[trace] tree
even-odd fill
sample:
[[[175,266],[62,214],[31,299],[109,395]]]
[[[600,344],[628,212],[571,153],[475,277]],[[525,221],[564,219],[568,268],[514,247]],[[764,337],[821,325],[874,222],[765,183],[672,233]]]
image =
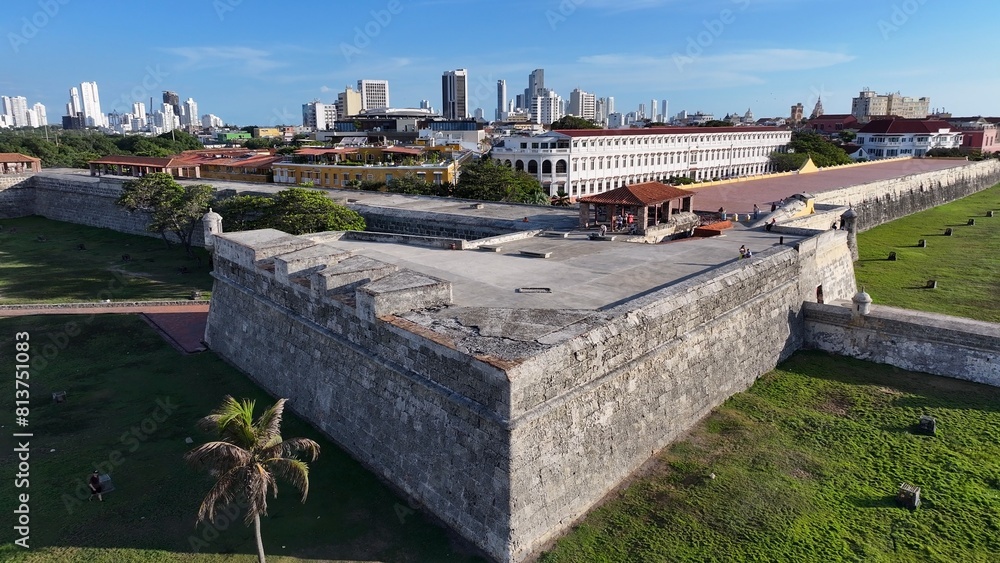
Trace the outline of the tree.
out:
[[[276,476],[285,479],[301,492],[301,502],[306,502],[309,486],[309,468],[307,463],[296,456],[301,453],[307,454],[315,462],[320,452],[319,444],[308,438],[291,438],[283,441],[280,433],[282,417],[286,399],[280,399],[255,420],[253,414],[255,403],[251,400],[238,401],[226,395],[221,406],[197,423],[203,431],[217,433],[219,440],[203,444],[186,453],[184,459],[196,469],[207,469],[218,479],[202,501],[198,513],[198,522],[213,521],[217,510],[238,501],[245,501],[247,508],[244,522],[248,526],[253,522],[260,563],[265,563],[265,558],[260,529],[260,516],[267,516],[267,497],[270,492],[273,498],[277,497]]]
[[[795,156],[789,156],[785,153],[775,153],[771,155],[771,163],[774,170],[779,172],[795,170],[803,164],[807,158],[811,158],[817,167],[826,167],[852,163],[852,161],[846,152],[840,147],[832,143],[816,132],[808,131],[794,132],[788,147]]]
[[[724,120],[710,120],[701,125],[701,127],[729,127],[734,126],[732,122]]]
[[[550,198],[550,205],[555,206],[565,207],[570,205],[570,198],[568,193],[561,189],[556,192],[556,194]]]
[[[550,130],[569,129],[599,129],[602,128],[589,120],[580,117],[569,115],[567,115],[551,123]]]
[[[432,195],[437,191],[435,185],[419,178],[414,174],[406,174],[406,175],[394,178],[387,183],[388,191],[392,193],[412,194],[421,195]]]
[[[299,188],[291,188],[272,195],[255,196],[251,195],[236,196],[220,201],[219,212],[224,218],[228,229],[233,231],[272,228],[295,234],[301,234],[324,231],[364,230],[366,226],[364,218],[357,213],[331,200],[324,192]]]
[[[853,141],[857,136],[855,132],[847,130],[845,130],[838,133],[839,138],[845,143],[849,143]]]
[[[462,166],[460,177],[454,191],[456,197],[472,199],[521,203],[548,204],[548,198],[538,181],[523,171],[516,171],[487,157],[485,157]]]
[[[186,253],[191,254],[191,239],[195,228],[206,211],[213,198],[214,189],[208,185],[181,186],[168,173],[152,173],[138,179],[126,181],[123,186],[123,191],[116,203],[131,212],[138,211],[150,214],[151,221],[147,227],[149,231],[159,233],[169,248],[170,242],[166,235],[170,231],[184,245]]]

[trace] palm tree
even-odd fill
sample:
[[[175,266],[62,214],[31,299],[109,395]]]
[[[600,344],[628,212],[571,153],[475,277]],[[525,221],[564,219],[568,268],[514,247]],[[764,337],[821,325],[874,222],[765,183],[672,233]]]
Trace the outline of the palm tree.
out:
[[[305,438],[281,439],[280,430],[283,409],[287,399],[280,399],[257,419],[253,419],[254,401],[246,399],[239,401],[227,395],[220,407],[198,422],[198,427],[205,431],[218,433],[220,440],[203,444],[186,453],[184,458],[194,469],[208,469],[217,480],[200,505],[197,522],[214,520],[216,509],[240,500],[246,501],[247,510],[244,520],[246,525],[254,524],[259,563],[264,563],[265,559],[260,530],[260,515],[267,515],[267,496],[270,491],[275,499],[277,495],[276,475],[285,479],[301,492],[301,501],[305,502],[308,492],[308,464],[295,456],[300,452],[311,455],[311,461],[315,461],[319,454],[319,446],[315,441]]]

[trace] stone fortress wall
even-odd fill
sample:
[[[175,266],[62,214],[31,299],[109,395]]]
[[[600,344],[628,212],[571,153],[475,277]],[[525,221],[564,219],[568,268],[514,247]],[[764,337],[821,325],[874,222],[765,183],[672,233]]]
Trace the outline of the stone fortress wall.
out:
[[[627,476],[728,397],[743,390],[802,345],[804,301],[814,298],[818,284],[830,295],[845,298],[854,293],[853,270],[844,232],[827,231],[791,247],[777,246],[744,263],[729,265],[606,310],[565,312],[578,318],[555,333],[523,344],[528,352],[508,356],[471,351],[490,348],[473,329],[463,340],[421,321],[411,311],[448,308],[450,284],[336,248],[337,234],[294,237],[275,231],[255,231],[215,237],[215,285],[206,339],[214,351],[248,373],[272,394],[292,398],[290,405],[376,473],[413,498],[496,560],[520,562],[563,531]]]

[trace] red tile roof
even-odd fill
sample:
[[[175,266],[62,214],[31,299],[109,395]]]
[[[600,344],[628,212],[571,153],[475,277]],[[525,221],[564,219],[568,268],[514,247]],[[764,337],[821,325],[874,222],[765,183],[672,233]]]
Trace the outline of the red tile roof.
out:
[[[811,119],[807,122],[814,123],[817,121],[858,121],[852,114],[825,114]]]
[[[190,163],[191,165],[212,166],[228,168],[260,168],[269,166],[284,159],[281,155],[276,156],[266,155],[257,155],[246,158],[217,158],[202,156],[194,156],[184,158],[184,162]]]
[[[621,187],[609,191],[579,198],[578,201],[587,203],[600,204],[609,204],[643,206],[653,205],[676,199],[695,195],[690,191],[653,181]]]
[[[924,133],[937,133],[939,129],[951,130],[952,126],[947,122],[942,120],[893,118],[887,119],[873,120],[860,129],[858,133],[893,134]]]
[[[703,133],[738,133],[761,132],[780,132],[788,129],[777,127],[745,126],[747,127],[661,127],[617,129],[577,129],[553,130],[553,132],[564,134],[571,137],[604,136],[640,135],[665,135]]]
[[[18,153],[0,153],[0,162],[8,163],[15,162],[41,162],[41,159],[25,155]]]
[[[125,155],[111,155],[98,159],[90,161],[89,164],[103,164],[133,166],[144,166],[168,168],[173,167],[192,167],[197,165],[187,160],[177,157],[148,157]]]

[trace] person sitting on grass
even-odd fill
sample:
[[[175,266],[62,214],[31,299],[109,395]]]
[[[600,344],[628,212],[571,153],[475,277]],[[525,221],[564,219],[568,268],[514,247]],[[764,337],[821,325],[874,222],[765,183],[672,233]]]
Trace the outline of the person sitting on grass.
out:
[[[100,477],[98,470],[95,470],[90,477],[88,483],[91,490],[91,494],[88,500],[92,500],[95,494],[99,500],[99,501],[103,502],[102,491],[102,487]]]

